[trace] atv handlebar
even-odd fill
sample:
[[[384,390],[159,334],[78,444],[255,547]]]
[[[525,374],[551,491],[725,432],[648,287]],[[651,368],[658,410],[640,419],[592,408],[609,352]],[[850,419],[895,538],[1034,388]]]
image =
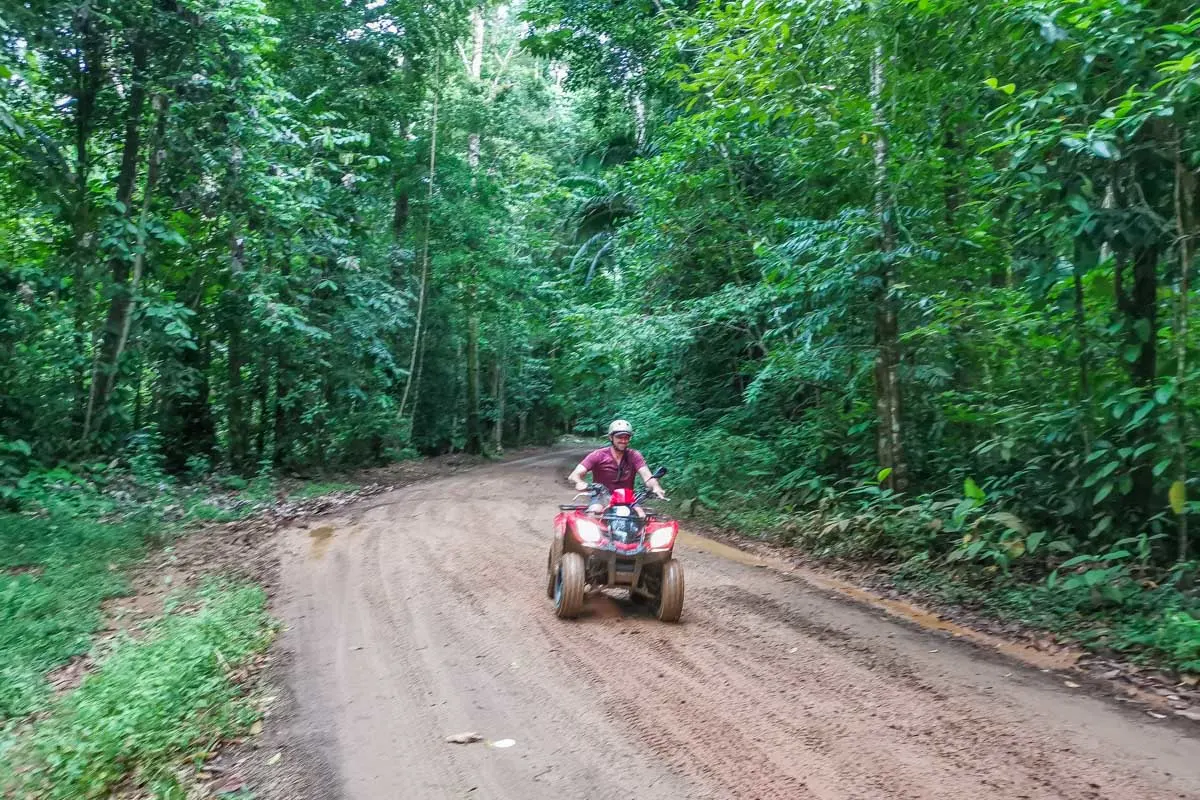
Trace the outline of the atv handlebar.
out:
[[[586,491],[577,493],[575,497],[587,496],[591,500],[598,498],[601,494],[608,490],[603,485],[596,483],[588,483]],[[643,486],[642,490],[635,494],[633,505],[640,505],[648,495],[649,490]],[[652,473],[652,478],[657,479],[667,475],[667,468],[661,466]],[[562,503],[559,510],[573,510],[578,508],[579,506],[575,504],[567,505]]]

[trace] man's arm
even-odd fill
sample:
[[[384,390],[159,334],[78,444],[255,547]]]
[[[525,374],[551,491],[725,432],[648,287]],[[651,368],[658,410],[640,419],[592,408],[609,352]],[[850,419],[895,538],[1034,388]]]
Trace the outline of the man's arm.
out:
[[[643,463],[637,473],[642,477],[643,481],[654,493],[658,498],[662,499],[666,498],[665,492],[662,488],[658,480],[653,475],[647,466]]]
[[[587,488],[587,483],[583,480],[583,476],[589,471],[589,467],[584,462],[580,462],[568,478],[568,480],[574,483],[577,491],[584,492]]]

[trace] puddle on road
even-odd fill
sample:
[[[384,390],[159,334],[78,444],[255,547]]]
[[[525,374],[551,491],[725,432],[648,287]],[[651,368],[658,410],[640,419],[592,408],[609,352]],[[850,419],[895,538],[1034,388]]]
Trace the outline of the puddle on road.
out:
[[[314,529],[308,532],[311,542],[310,558],[319,559],[323,557],[332,541],[335,531],[334,527],[326,525]]]
[[[732,546],[680,530],[677,540],[694,548],[735,562],[754,567],[766,567],[770,562],[764,559]],[[778,561],[775,566],[782,569],[787,566],[784,562]]]
[[[927,629],[939,631],[989,647],[1040,669],[1066,669],[1074,664],[1080,654],[1073,651],[1047,653],[1034,648],[1011,642],[947,621],[928,611],[906,602],[885,598],[847,582],[801,567],[797,567],[781,559],[767,559],[726,544],[681,531],[678,540],[694,548],[744,565],[761,568],[768,567],[797,577],[818,588],[836,593]]]

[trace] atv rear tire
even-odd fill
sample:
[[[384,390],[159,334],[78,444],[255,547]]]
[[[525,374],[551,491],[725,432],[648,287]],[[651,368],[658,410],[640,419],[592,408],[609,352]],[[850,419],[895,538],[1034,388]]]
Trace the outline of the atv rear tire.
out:
[[[582,609],[584,601],[585,579],[585,560],[579,553],[564,553],[560,561],[556,576],[555,597],[555,612],[557,617],[564,619],[576,618]]]
[[[547,597],[552,600],[555,598],[555,591],[557,583],[557,574],[553,567],[553,545],[548,556],[547,571]]]
[[[672,623],[677,622],[681,616],[684,596],[684,576],[682,567],[680,563],[673,559],[663,563],[661,584],[656,613],[657,618],[662,621]]]

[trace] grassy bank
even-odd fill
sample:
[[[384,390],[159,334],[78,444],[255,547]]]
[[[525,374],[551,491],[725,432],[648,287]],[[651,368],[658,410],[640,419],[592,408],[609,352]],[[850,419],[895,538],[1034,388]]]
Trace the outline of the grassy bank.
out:
[[[269,645],[274,629],[265,609],[265,594],[258,588],[213,583],[191,595],[178,598],[176,607],[150,626],[144,639],[121,638],[75,691],[46,702],[36,724],[11,724],[0,737],[0,789],[23,796],[62,798],[102,797],[123,784],[139,785],[159,797],[184,797],[185,790],[175,768],[187,756],[201,762],[219,740],[248,728],[257,716],[235,679],[241,667]]]
[[[139,523],[99,524],[67,516],[44,518],[0,514],[0,719],[24,715],[41,708],[50,692],[44,673],[91,649],[92,636],[101,622],[101,602],[126,591],[129,586],[121,571],[138,560],[144,551],[146,527]]]
[[[96,637],[106,623],[104,601],[133,593],[128,576],[136,565],[196,523],[247,518],[282,501],[296,502],[352,487],[340,483],[280,484],[270,479],[215,478],[188,484],[169,479],[155,464],[134,464],[135,469],[113,470],[100,465],[72,472],[60,469],[31,473],[5,484],[2,498],[9,510],[0,512],[0,796],[63,798],[106,796],[115,786],[137,785],[160,797],[184,797],[174,767],[187,758],[201,760],[221,738],[250,726],[255,712],[240,696],[244,665],[268,645],[274,632],[261,588],[242,584],[214,583],[170,596],[163,616],[139,624],[139,636]],[[51,682],[56,670],[83,656],[89,656],[87,673],[75,689],[72,680]]]

